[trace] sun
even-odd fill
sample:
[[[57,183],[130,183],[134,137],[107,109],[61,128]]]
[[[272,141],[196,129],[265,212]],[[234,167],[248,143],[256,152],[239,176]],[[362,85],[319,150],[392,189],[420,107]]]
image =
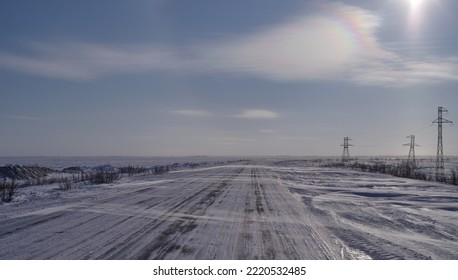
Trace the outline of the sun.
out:
[[[404,3],[409,3],[408,16],[408,23],[410,37],[411,36],[415,37],[420,33],[421,29],[422,23],[427,15],[427,6],[432,3],[436,1],[434,0],[404,0]]]
[[[410,4],[412,8],[415,8],[421,5],[423,1],[424,0],[409,0]]]

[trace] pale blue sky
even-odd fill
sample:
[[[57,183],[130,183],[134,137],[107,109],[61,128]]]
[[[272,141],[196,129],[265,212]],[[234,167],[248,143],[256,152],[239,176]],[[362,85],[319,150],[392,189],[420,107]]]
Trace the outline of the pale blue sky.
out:
[[[403,155],[408,153],[406,135],[417,134],[418,155],[435,155],[437,127],[430,124],[437,116],[437,106],[444,106],[449,110],[448,119],[458,123],[458,0],[423,0],[416,4],[408,0],[338,1],[295,1],[246,0],[228,1],[198,0],[194,1],[152,0],[122,1],[0,0],[0,130],[0,156],[94,156],[117,155],[151,156],[212,155],[340,155],[343,137],[352,137],[351,155]],[[458,127],[446,125],[443,130],[446,155],[458,155]]]

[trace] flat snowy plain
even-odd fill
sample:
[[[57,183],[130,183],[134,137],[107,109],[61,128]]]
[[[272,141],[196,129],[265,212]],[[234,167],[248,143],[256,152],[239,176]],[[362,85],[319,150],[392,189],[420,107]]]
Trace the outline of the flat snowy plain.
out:
[[[116,183],[96,186],[86,185],[62,192],[56,185],[26,187],[18,191],[18,202],[0,204],[0,259],[275,259],[458,259],[458,186],[392,177],[385,175],[304,165],[299,161],[282,161],[254,160],[247,163],[177,171],[162,175],[151,175],[140,177],[126,177]]]

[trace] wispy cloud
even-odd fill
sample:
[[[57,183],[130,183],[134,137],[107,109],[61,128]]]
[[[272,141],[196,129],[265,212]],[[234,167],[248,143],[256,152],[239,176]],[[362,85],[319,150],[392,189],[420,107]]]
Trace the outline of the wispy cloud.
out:
[[[425,60],[411,60],[399,56],[390,61],[376,61],[368,63],[369,67],[359,66],[354,68],[352,74],[349,78],[352,81],[359,84],[391,86],[405,86],[418,84],[437,83],[443,81],[458,81],[458,58],[448,58],[447,61],[440,58]]]
[[[212,115],[210,112],[201,110],[176,110],[171,112],[177,115],[189,117],[208,117]]]
[[[244,110],[239,114],[234,116],[239,118],[256,119],[274,119],[279,117],[279,115],[275,112],[267,110],[257,109],[247,109],[249,110]]]
[[[339,77],[354,63],[360,63],[368,57],[388,58],[391,54],[381,49],[378,45],[373,32],[379,26],[380,21],[376,16],[365,10],[355,7],[338,4],[327,4],[312,13],[289,19],[283,23],[266,28],[254,34],[248,34],[212,45],[206,49],[207,59],[220,62],[215,64],[227,70],[234,70],[276,80],[298,80],[335,79]]]
[[[31,56],[18,55],[4,52],[0,53],[0,66],[18,71],[40,76],[76,80],[84,80],[91,79],[106,75],[110,75],[120,73],[136,73],[154,70],[174,70],[183,68],[187,62],[179,60],[177,54],[171,48],[154,45],[144,45],[120,47],[107,46],[99,44],[81,43],[65,43],[52,45],[44,43],[31,43],[30,48],[34,51],[35,55]]]
[[[330,3],[300,16],[291,18],[281,23],[253,32],[221,39],[180,46],[146,45],[115,46],[77,42],[56,44],[34,43],[30,45],[33,54],[27,55],[0,51],[0,67],[39,76],[76,80],[92,79],[107,75],[159,71],[198,73],[211,73],[216,71],[241,75],[249,75],[272,80],[284,81],[337,80],[366,85],[400,86],[458,80],[458,57],[423,56],[422,60],[406,56],[392,48],[385,48],[375,35],[382,22],[376,14],[364,9],[340,3]]]

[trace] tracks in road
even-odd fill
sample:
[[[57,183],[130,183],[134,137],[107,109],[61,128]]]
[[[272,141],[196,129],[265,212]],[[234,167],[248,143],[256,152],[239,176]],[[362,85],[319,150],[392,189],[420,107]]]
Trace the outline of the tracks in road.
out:
[[[392,219],[387,218],[396,210],[382,208],[367,202],[359,204],[355,201],[334,202],[332,198],[339,198],[340,192],[347,197],[351,192],[343,193],[335,188],[326,186],[328,173],[320,175],[320,170],[313,169],[310,174],[304,173],[298,175],[293,172],[252,165],[236,165],[186,173],[171,174],[159,183],[142,181],[113,188],[111,192],[97,199],[59,205],[53,208],[40,209],[29,214],[3,221],[0,225],[0,259],[329,259],[352,258],[351,248],[376,259],[428,259],[428,249],[444,256],[455,256],[449,243],[456,241],[456,232],[451,223],[440,223],[418,211]],[[375,223],[388,232],[400,227],[416,234],[426,232],[451,248],[443,252],[431,243],[426,244],[420,239],[401,245],[388,236],[362,230],[358,226],[366,222]],[[408,246],[412,245],[422,246],[422,251]],[[335,184],[338,179],[330,177],[329,182]],[[370,210],[363,212],[357,210],[364,206]]]
[[[221,259],[229,258],[238,259],[315,259],[330,258],[325,248],[316,243],[323,241],[302,211],[307,208],[299,201],[295,201],[288,189],[278,184],[262,166],[227,166],[219,169],[211,169],[204,172],[194,172],[188,176],[181,175],[159,185],[155,184],[150,185],[140,184],[130,189],[122,189],[90,202],[82,202],[71,205],[40,210],[28,216],[9,220],[0,226],[0,258],[39,259]]]
[[[198,201],[190,206],[188,210],[184,213],[190,216],[189,217],[175,221],[164,230],[157,235],[148,245],[141,250],[140,254],[134,257],[136,259],[147,259],[151,258],[158,259],[164,259],[170,252],[182,249],[182,246],[178,244],[177,240],[183,235],[191,231],[197,227],[196,219],[205,215],[206,209],[214,203],[217,197],[223,193],[229,185],[230,182],[242,172],[244,168],[243,167],[235,170],[234,174],[231,174],[225,177],[219,182],[212,183],[192,196],[192,198],[199,197]],[[185,199],[182,203],[189,203],[189,199]],[[180,209],[175,208],[172,212],[178,211]],[[204,192],[206,193],[202,196],[199,195]],[[186,247],[183,253],[186,253]]]

